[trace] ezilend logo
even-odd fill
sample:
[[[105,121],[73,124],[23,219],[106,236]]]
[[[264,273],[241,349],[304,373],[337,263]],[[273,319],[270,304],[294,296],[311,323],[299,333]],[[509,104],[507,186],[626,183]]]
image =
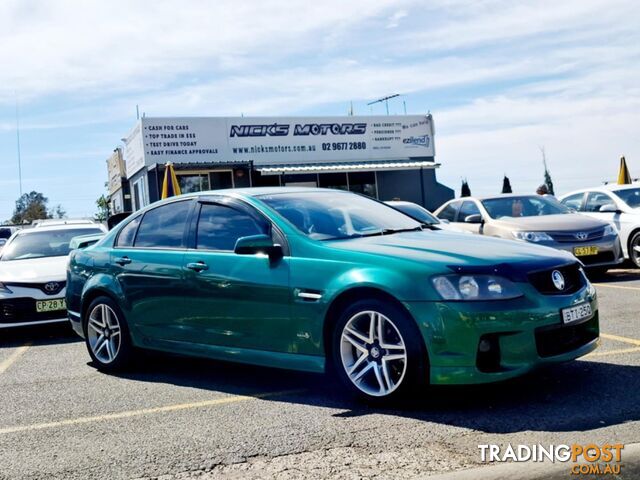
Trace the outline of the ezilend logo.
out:
[[[289,124],[279,124],[275,123],[268,125],[231,125],[230,137],[253,137],[276,136],[287,136],[289,131]]]
[[[425,135],[421,136],[413,136],[406,138],[402,140],[403,144],[419,146],[428,147],[430,142],[430,139],[428,135]]]

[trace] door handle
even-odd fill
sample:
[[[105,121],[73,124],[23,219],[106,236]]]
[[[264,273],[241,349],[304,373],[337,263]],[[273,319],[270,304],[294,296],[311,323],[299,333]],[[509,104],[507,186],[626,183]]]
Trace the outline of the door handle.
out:
[[[125,256],[124,256],[120,258],[116,260],[115,259],[115,263],[121,266],[123,266],[131,263],[132,261],[129,257]]]
[[[199,261],[201,262],[189,263],[186,266],[186,268],[193,270],[197,272],[208,270],[208,265],[203,262]]]

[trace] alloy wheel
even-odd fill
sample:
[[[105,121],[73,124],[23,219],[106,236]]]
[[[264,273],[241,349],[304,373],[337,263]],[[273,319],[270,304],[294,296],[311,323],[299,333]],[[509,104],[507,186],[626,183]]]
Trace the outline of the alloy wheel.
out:
[[[121,343],[121,326],[117,315],[113,309],[105,304],[98,304],[93,309],[90,314],[87,327],[87,335],[89,344],[92,352],[97,359],[104,364],[108,364],[112,362],[116,359],[120,349]]]
[[[387,316],[375,311],[363,311],[352,316],[347,322],[341,334],[340,349],[343,368],[351,382],[361,391],[370,396],[381,397],[389,395],[399,387],[403,380],[407,369],[407,350],[403,339],[398,328]]]

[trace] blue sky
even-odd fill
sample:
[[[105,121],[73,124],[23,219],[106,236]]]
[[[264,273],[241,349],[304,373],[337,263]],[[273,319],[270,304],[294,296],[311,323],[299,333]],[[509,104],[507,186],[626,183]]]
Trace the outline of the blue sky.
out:
[[[16,98],[20,105],[23,191],[37,190],[48,196],[51,205],[61,204],[71,216],[93,215],[95,199],[104,191],[107,157],[134,124],[136,103],[148,116],[217,115],[293,115],[346,114],[352,100],[356,114],[384,113],[384,106],[368,107],[367,102],[389,93],[403,93],[408,113],[433,113],[436,130],[436,158],[442,165],[438,179],[458,190],[461,178],[466,176],[475,195],[498,192],[504,173],[510,177],[515,191],[530,192],[542,181],[541,146],[544,150],[559,193],[615,178],[620,154],[626,155],[633,177],[640,176],[640,9],[635,1],[597,0],[512,2],[499,0],[369,1],[326,0],[319,2],[192,0],[173,1],[5,0],[0,5],[0,190],[0,221],[10,217],[19,192],[16,147],[15,112]],[[390,103],[391,113],[403,113],[402,99]]]

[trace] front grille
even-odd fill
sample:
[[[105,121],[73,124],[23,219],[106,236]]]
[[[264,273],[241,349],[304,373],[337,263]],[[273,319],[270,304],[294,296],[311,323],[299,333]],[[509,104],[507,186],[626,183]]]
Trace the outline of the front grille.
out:
[[[579,264],[575,263],[574,264],[542,271],[528,274],[529,282],[541,293],[545,295],[565,295],[572,294],[580,290],[586,283],[580,268]],[[557,270],[563,275],[565,282],[565,288],[559,291],[554,284],[552,277],[552,272]]]
[[[66,310],[61,310],[50,312],[36,312],[36,300],[29,298],[18,298],[9,300],[0,300],[0,324],[21,323],[35,322],[48,320],[52,320],[66,317]]]
[[[562,243],[572,243],[593,241],[598,240],[604,237],[605,228],[598,228],[598,229],[590,231],[557,232],[547,232],[555,241]]]
[[[37,289],[41,291],[47,295],[56,295],[60,293],[66,286],[66,281],[61,281],[57,282],[33,283],[16,283],[18,282],[5,283],[6,287],[11,287],[11,286],[27,288]]]
[[[535,333],[537,352],[540,357],[548,357],[555,356],[570,352],[579,348],[594,340],[598,337],[598,320],[597,315],[590,320],[582,324],[570,326],[558,325],[551,327],[543,327],[536,329]]]
[[[611,251],[606,252],[601,252],[595,255],[582,256],[578,258],[586,265],[591,265],[603,263],[611,263],[615,261],[615,254]]]

